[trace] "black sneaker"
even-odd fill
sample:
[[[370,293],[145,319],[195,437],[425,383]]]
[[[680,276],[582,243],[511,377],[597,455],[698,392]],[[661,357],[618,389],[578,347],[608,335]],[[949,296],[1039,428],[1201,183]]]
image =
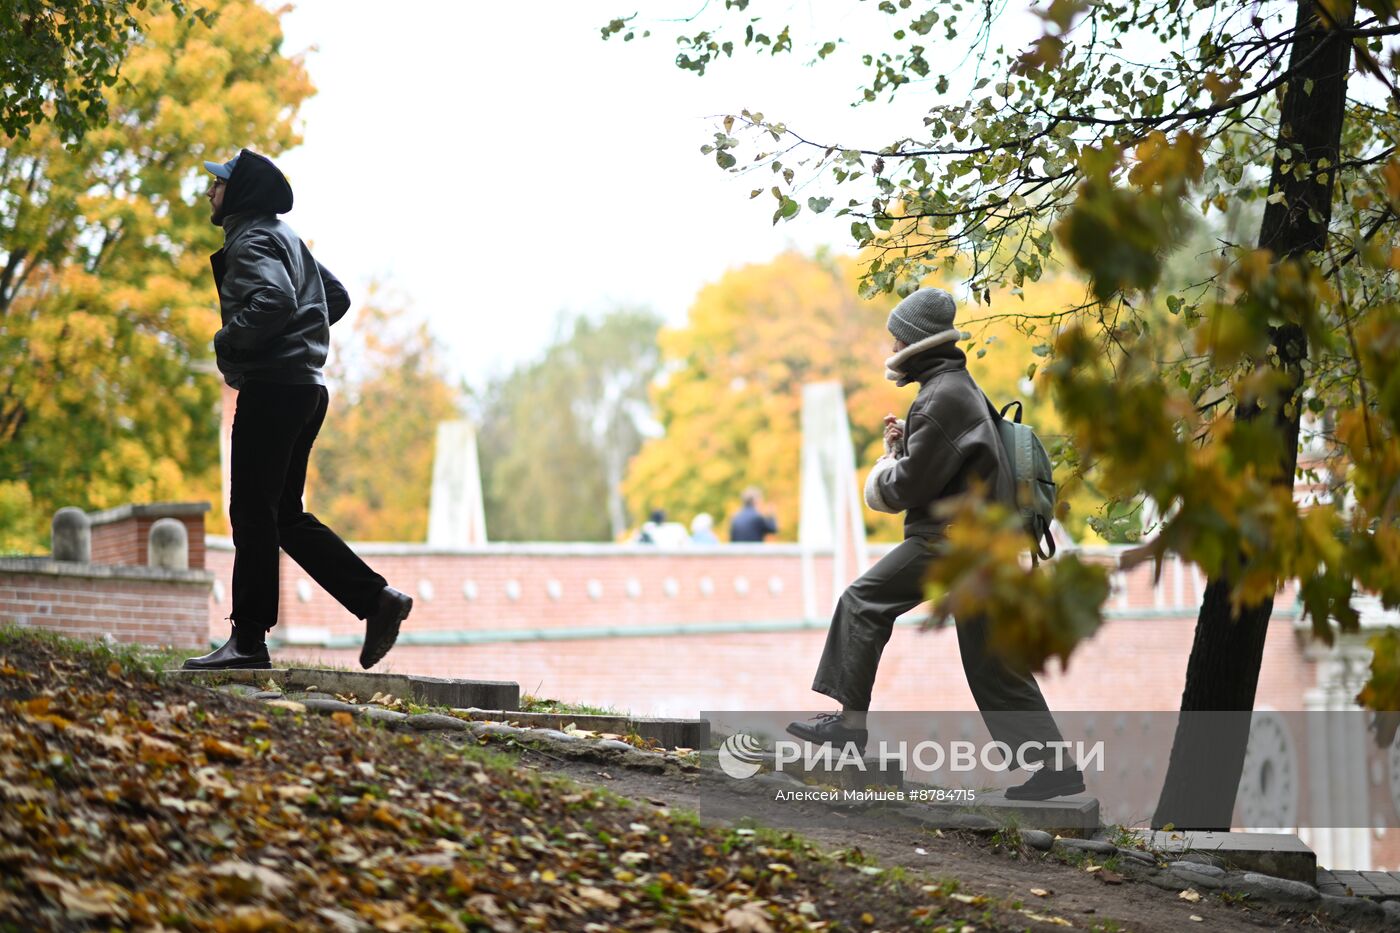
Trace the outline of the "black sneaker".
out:
[[[1005,797],[1009,800],[1042,800],[1082,793],[1086,790],[1082,774],[1076,767],[1058,771],[1046,766],[1038,770],[1025,783],[1005,789]]]
[[[412,598],[390,586],[380,592],[378,606],[373,614],[366,618],[366,634],[359,660],[362,667],[368,669],[378,663],[394,645],[402,623],[410,613],[413,603]]]
[[[187,670],[271,669],[270,656],[264,643],[253,649],[239,650],[236,630],[223,646],[205,655],[185,660],[182,667]]]
[[[789,734],[817,745],[829,744],[835,747],[843,747],[854,744],[859,755],[863,757],[868,739],[868,731],[863,728],[853,728],[846,725],[843,714],[838,712],[818,715],[807,721],[794,721],[785,728]]]

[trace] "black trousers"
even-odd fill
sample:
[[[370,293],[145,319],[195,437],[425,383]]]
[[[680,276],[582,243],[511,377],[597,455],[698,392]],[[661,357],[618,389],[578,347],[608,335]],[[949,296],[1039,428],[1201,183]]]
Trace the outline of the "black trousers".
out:
[[[879,662],[896,618],[924,601],[923,582],[926,571],[937,555],[929,540],[917,537],[906,539],[849,586],[838,601],[812,689],[840,702],[847,709],[868,711]],[[1061,736],[1032,672],[1015,668],[987,649],[987,620],[980,618],[958,619],[957,631],[962,663],[969,687],[992,737],[1016,749],[1026,742],[1061,742]],[[1029,753],[1026,760],[1038,760]]]
[[[277,623],[279,599],[279,547],[287,552],[318,584],[360,619],[372,615],[385,582],[331,530],[303,509],[302,500],[310,451],[327,412],[328,392],[324,386],[248,382],[239,392],[232,430],[229,514],[235,547],[232,589],[232,618],[236,624],[270,629]]]

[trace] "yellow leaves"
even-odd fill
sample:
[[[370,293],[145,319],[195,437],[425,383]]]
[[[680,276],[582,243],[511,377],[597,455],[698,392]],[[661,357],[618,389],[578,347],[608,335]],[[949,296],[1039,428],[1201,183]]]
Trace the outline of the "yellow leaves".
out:
[[[1400,633],[1393,627],[1370,638],[1367,643],[1372,653],[1369,679],[1356,698],[1357,703],[1369,709],[1380,711],[1400,711]],[[1388,747],[1393,740],[1397,722],[1400,718],[1392,715],[1383,720],[1378,716],[1376,741],[1380,747]]]
[[[248,750],[239,746],[236,746],[211,736],[205,736],[200,745],[208,759],[235,763],[245,760],[250,754]]]
[[[971,895],[963,893],[953,892],[948,895],[949,899],[954,900],[960,903],[971,906],[980,906],[989,902],[990,898],[985,895]]]
[[[1185,180],[1171,172],[1183,159],[1163,156],[1160,162],[1140,162],[1135,168],[1143,182],[1138,192],[1122,188],[1115,181],[1122,153],[1116,146],[1083,149],[1079,162],[1083,179],[1073,204],[1054,227],[1055,235],[1076,265],[1089,275],[1094,294],[1103,302],[1122,291],[1151,288],[1161,275],[1161,250],[1179,235],[1182,211],[1177,195]]]
[[[59,730],[64,730],[73,725],[71,721],[63,716],[49,711],[52,704],[52,698],[48,696],[40,696],[20,704],[23,718],[28,721],[36,723],[43,723],[54,727]]]
[[[120,82],[103,92],[113,118],[70,150],[45,125],[7,149],[9,169],[0,173],[0,196],[26,203],[7,232],[7,248],[25,251],[26,276],[5,313],[6,329],[0,337],[0,378],[7,387],[5,421],[22,426],[0,446],[0,476],[26,475],[33,512],[21,523],[0,522],[0,527],[24,530],[17,549],[38,551],[48,517],[60,504],[96,508],[134,501],[218,497],[218,464],[208,414],[217,399],[218,376],[190,374],[189,363],[207,359],[215,321],[207,256],[220,242],[203,203],[182,188],[200,174],[199,159],[229,156],[206,151],[212,140],[235,140],[275,156],[292,140],[296,109],[311,90],[303,63],[280,54],[279,15],[251,0],[209,0],[200,6],[217,15],[213,27],[183,25],[165,3],[137,13],[147,33],[123,62]],[[224,96],[233,79],[251,90]],[[27,176],[32,165],[41,166],[35,187]]]
[[[1129,182],[1144,190],[1178,189],[1187,182],[1199,181],[1205,168],[1200,138],[1189,132],[1180,130],[1174,140],[1169,141],[1164,133],[1154,130],[1134,150],[1136,163],[1129,171]]]
[[[666,427],[666,436],[647,442],[630,464],[623,489],[634,515],[662,504],[672,518],[687,522],[697,512],[710,512],[723,538],[727,519],[738,507],[739,494],[747,485],[759,485],[777,516],[781,539],[792,539],[799,514],[800,389],[806,382],[835,379],[844,387],[857,450],[868,465],[878,447],[880,418],[892,407],[906,408],[913,391],[897,389],[884,378],[882,362],[891,352],[885,322],[893,297],[864,301],[855,297],[858,267],[849,259],[819,260],[788,252],[768,263],[734,269],[698,293],[684,328],[663,330],[659,338],[664,364],[675,368],[653,394],[657,417]]]
[[[1400,160],[1390,159],[1380,170],[1380,174],[1385,187],[1387,197],[1393,209],[1400,210]]]
[[[1223,77],[1214,71],[1207,73],[1203,83],[1205,88],[1211,95],[1213,102],[1217,105],[1225,103],[1241,88],[1242,82],[1238,76],[1231,75]]]
[[[396,831],[403,831],[405,827],[402,821],[389,804],[381,803],[371,813],[372,820],[377,824]]]

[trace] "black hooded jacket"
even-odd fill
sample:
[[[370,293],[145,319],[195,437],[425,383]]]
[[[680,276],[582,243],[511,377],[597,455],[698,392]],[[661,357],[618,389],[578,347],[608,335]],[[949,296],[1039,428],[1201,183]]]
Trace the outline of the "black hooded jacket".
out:
[[[251,381],[284,383],[325,384],[321,371],[327,357],[330,326],[344,315],[350,304],[345,287],[318,262],[293,230],[275,215],[291,210],[294,196],[285,177],[269,159],[244,149],[225,187],[223,206],[224,247],[211,257],[223,325],[213,339],[217,363],[228,384],[236,389]]]

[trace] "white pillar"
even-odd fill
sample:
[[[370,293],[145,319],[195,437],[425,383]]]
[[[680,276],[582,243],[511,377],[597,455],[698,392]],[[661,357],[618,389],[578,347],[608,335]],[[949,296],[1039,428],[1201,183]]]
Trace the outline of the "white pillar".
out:
[[[444,547],[470,547],[487,543],[487,538],[476,437],[472,424],[465,420],[438,423],[429,514],[428,545]]]
[[[848,583],[867,569],[868,555],[861,496],[857,484],[856,460],[842,387],[838,381],[804,384],[802,413],[801,506],[798,535],[802,556],[804,613],[809,620],[830,611]],[[814,564],[815,553],[830,549],[833,555],[831,605],[823,607],[817,603]]]

